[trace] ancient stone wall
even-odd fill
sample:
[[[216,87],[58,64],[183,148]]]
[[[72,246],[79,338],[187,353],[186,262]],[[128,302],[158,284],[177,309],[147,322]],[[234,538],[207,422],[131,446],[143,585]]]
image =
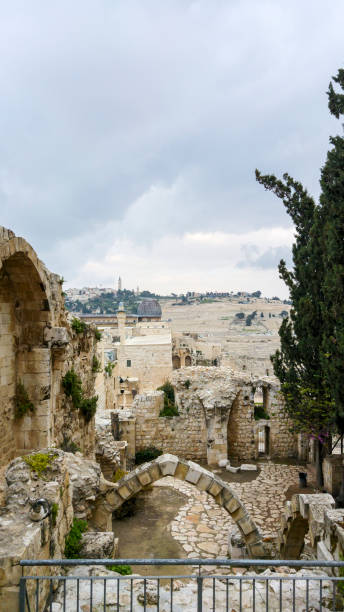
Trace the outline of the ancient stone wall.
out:
[[[261,454],[272,457],[279,456],[295,456],[297,443],[295,436],[289,432],[290,424],[285,416],[278,385],[275,379],[266,377],[259,379],[221,367],[189,367],[174,371],[172,379],[179,416],[169,417],[160,417],[159,413],[163,406],[163,395],[158,392],[136,396],[129,411],[125,412],[118,411],[121,421],[121,440],[130,433],[132,438],[128,448],[129,455],[134,456],[135,451],[154,445],[165,452],[177,452],[182,457],[201,461],[207,460],[209,464],[215,464],[224,459],[242,460],[257,459]],[[265,409],[268,419],[255,421],[255,393],[259,387],[263,392]],[[262,432],[264,432],[265,442],[263,452],[260,446]]]
[[[183,457],[203,461],[207,458],[206,444],[207,440],[205,422],[202,410],[198,404],[194,404],[191,408],[184,410],[181,404],[179,408],[180,416],[172,417],[160,417],[159,414],[163,407],[163,392],[159,391],[150,394],[136,396],[132,406],[136,421],[136,432],[135,439],[136,451],[144,449],[153,444],[164,452],[172,451]]]
[[[62,292],[62,281],[58,276],[49,272],[28,243],[22,238],[18,238],[10,231],[0,227],[0,459],[0,467],[16,456],[37,449],[61,443],[64,435],[77,438],[75,442],[88,454],[93,452],[94,444],[92,424],[88,424],[72,409],[62,390],[61,381],[67,370],[73,367],[80,375],[86,397],[93,395],[94,377],[92,371],[92,362],[95,345],[94,332],[90,329],[81,335],[73,332],[67,319]]]

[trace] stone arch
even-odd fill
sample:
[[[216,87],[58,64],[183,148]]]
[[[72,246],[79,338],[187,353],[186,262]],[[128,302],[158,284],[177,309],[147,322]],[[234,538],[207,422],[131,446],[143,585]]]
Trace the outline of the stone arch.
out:
[[[50,351],[45,340],[45,329],[52,326],[52,315],[49,297],[46,290],[47,282],[44,268],[31,247],[24,239],[14,237],[4,241],[0,231],[0,328],[2,340],[0,358],[0,432],[0,464],[4,464],[13,457],[36,448],[46,447],[50,445]],[[23,385],[35,409],[34,413],[29,413],[19,419],[15,419],[14,411],[15,405],[14,400],[19,383]]]
[[[180,369],[181,365],[181,360],[179,355],[173,355],[172,360],[173,369]]]
[[[185,366],[188,367],[192,365],[191,355],[190,357],[190,355],[186,355],[185,358]]]
[[[163,454],[155,460],[140,466],[109,488],[105,495],[105,511],[112,512],[121,506],[125,501],[134,496],[145,487],[164,477],[169,476],[188,482],[196,486],[200,491],[205,491],[214,497],[215,501],[226,510],[235,522],[244,538],[249,552],[252,557],[261,558],[266,555],[260,534],[256,525],[249,515],[245,507],[228,484],[218,478],[211,472],[203,468],[194,462],[181,460],[176,456],[168,454]]]

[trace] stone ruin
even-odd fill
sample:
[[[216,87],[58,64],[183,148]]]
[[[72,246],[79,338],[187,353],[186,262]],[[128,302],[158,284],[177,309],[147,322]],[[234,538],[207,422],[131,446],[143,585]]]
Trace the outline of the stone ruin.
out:
[[[174,371],[172,377],[179,417],[159,417],[163,402],[162,391],[136,396],[130,414],[119,414],[119,440],[115,441],[110,417],[98,420],[98,431],[96,435],[94,418],[86,419],[64,392],[61,380],[72,369],[79,378],[84,398],[94,398],[95,374],[93,364],[97,349],[96,329],[91,326],[76,330],[64,308],[61,277],[49,272],[28,243],[0,226],[0,406],[0,470],[5,473],[5,483],[0,490],[0,606],[16,611],[18,603],[18,584],[21,573],[19,561],[24,558],[44,559],[63,557],[65,539],[74,517],[86,519],[97,535],[88,532],[84,542],[84,554],[115,556],[116,544],[111,528],[112,512],[141,489],[168,474],[191,482],[214,497],[234,518],[253,557],[265,555],[258,530],[242,504],[227,484],[188,459],[216,464],[222,461],[255,459],[262,454],[270,457],[292,455],[297,452],[297,439],[290,433],[276,379],[270,377],[255,377],[223,367],[189,367]],[[309,531],[313,534],[316,523],[319,534],[325,523],[323,541],[330,542],[331,553],[336,559],[342,551],[341,517],[337,516],[330,503],[322,514],[312,507]],[[177,453],[180,457],[165,455],[136,469],[118,483],[111,482],[117,469],[126,467],[126,457],[133,458],[136,451],[153,444],[166,452]],[[291,542],[297,521],[306,528],[296,501],[286,516],[281,538],[281,549]],[[42,479],[22,456],[36,456],[38,451],[50,459]],[[264,418],[255,421],[255,394],[259,391]],[[55,511],[45,514],[45,509],[36,505],[37,498],[44,498]],[[329,463],[328,473],[334,471]]]
[[[261,455],[272,457],[297,456],[297,440],[295,434],[290,433],[290,423],[285,414],[277,380],[272,377],[254,377],[243,372],[236,372],[226,367],[199,367],[186,368],[174,371],[171,379],[175,392],[175,399],[179,415],[172,418],[158,416],[163,407],[163,392],[159,391],[136,396],[129,411],[117,411],[120,421],[121,439],[128,440],[128,456],[134,458],[135,452],[153,445],[165,452],[176,452],[178,456],[215,465],[226,459],[242,461],[256,459]],[[265,418],[255,419],[255,395],[260,391],[261,404]]]

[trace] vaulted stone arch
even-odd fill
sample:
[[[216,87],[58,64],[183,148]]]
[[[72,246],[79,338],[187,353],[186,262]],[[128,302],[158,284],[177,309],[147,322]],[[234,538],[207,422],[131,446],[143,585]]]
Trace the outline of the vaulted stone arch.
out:
[[[22,238],[18,238],[10,231],[0,227],[0,332],[1,336],[0,367],[0,465],[17,455],[35,448],[50,446],[50,437],[51,355],[47,340],[47,330],[52,330],[58,319],[58,301],[56,296],[61,289],[58,283],[58,277],[48,272],[30,245]],[[17,392],[20,384],[35,408],[34,413],[29,412],[20,418],[15,419],[15,399]]]
[[[104,500],[105,510],[110,513],[117,509],[125,502],[147,486],[164,477],[169,476],[194,484],[201,491],[205,491],[214,497],[215,501],[226,510],[236,523],[246,542],[250,555],[257,558],[262,558],[266,555],[261,537],[257,527],[249,515],[245,507],[228,484],[218,478],[211,472],[203,468],[194,462],[181,460],[176,456],[169,454],[163,454],[155,460],[138,467],[112,486],[108,482],[109,487]]]

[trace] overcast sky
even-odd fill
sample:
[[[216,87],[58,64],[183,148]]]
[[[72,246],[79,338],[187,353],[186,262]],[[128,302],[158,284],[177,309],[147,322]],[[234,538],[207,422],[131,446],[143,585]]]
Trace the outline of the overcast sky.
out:
[[[289,257],[294,232],[281,202],[255,182],[254,169],[280,174],[287,170],[317,197],[319,170],[325,160],[329,135],[338,133],[341,125],[328,115],[326,92],[330,78],[343,64],[344,0],[287,0],[61,0],[1,1],[0,38],[0,223],[26,238],[51,270],[66,277],[68,286],[112,286],[120,273],[124,286],[160,291],[261,289],[266,295],[288,296],[276,270],[279,257]]]

